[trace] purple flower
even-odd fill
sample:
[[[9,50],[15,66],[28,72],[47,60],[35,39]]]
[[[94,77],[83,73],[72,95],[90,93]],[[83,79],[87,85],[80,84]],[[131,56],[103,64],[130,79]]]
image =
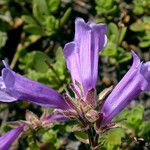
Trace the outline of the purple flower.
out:
[[[22,131],[23,133],[23,130],[24,126],[22,125],[18,127],[11,130],[5,134],[0,137],[0,150],[8,150],[11,145],[18,137],[21,133]]]
[[[104,24],[85,23],[83,19],[79,18],[75,20],[75,36],[74,41],[69,43],[65,45],[64,52],[65,57],[67,62],[67,67],[71,74],[71,75],[73,82],[78,81],[82,86],[84,90],[84,96],[86,96],[87,92],[93,88],[95,88],[97,80],[98,72],[98,63],[99,51],[103,49],[105,46],[107,40],[106,35],[107,26]]]
[[[103,49],[106,43],[106,25],[103,24],[85,23],[83,19],[77,18],[75,24],[75,38],[73,42],[66,44],[65,49],[65,55],[67,63],[67,66],[71,74],[73,82],[77,81],[80,85],[81,84],[84,90],[84,95],[85,97],[90,89],[95,88],[97,79],[98,71],[98,63],[99,51]],[[2,77],[0,77],[0,101],[5,102],[11,102],[19,100],[24,100],[46,107],[62,109],[70,109],[69,105],[66,102],[62,96],[54,90],[42,84],[24,77],[12,71],[9,67],[7,63],[3,61],[5,67],[2,71]],[[76,89],[78,87],[75,85]],[[79,91],[79,89],[76,90]]]
[[[10,69],[7,63],[3,61],[5,67],[2,71],[2,77],[0,77],[0,101],[5,102],[10,102],[20,100],[25,100],[45,107],[56,108],[65,109],[69,108],[69,107],[61,95],[54,90],[49,87],[37,82],[24,77],[16,73]]]
[[[123,78],[114,89],[105,101],[102,107],[98,105],[100,105],[100,101],[96,101],[96,90],[95,90],[98,74],[98,63],[99,53],[105,46],[107,40],[106,33],[107,27],[103,24],[85,23],[83,19],[79,18],[75,20],[75,36],[74,41],[69,43],[65,45],[64,52],[67,64],[67,67],[71,74],[73,84],[70,84],[70,87],[75,94],[75,98],[71,97],[68,92],[62,96],[54,90],[40,83],[33,81],[13,72],[5,62],[3,62],[5,67],[2,71],[2,77],[0,77],[0,101],[7,102],[11,102],[19,100],[24,100],[46,107],[57,108],[57,114],[56,112],[43,118],[43,125],[55,121],[66,121],[70,119],[78,120],[84,127],[88,126],[89,121],[94,124],[96,123],[97,129],[106,125],[120,112],[138,95],[143,91],[150,90],[150,62],[142,63],[136,54],[132,51],[133,59],[133,63],[130,69]],[[107,91],[102,94],[104,98],[108,93]],[[101,108],[101,110],[97,110],[96,108]]]
[[[101,110],[101,113],[103,113],[103,119],[102,124],[106,124],[109,122],[120,112],[137,96],[143,91],[148,90],[150,90],[150,62],[144,63],[140,62],[140,60],[136,54],[132,51],[133,58],[133,62],[132,66],[122,79],[113,90],[106,100]]]

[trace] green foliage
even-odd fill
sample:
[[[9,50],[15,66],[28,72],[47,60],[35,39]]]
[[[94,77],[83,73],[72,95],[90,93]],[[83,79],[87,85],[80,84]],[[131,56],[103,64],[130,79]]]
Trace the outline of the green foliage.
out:
[[[69,77],[66,68],[65,60],[63,56],[62,49],[60,48],[58,48],[55,54],[55,61],[51,60],[45,53],[38,51],[33,51],[29,53],[28,54],[26,50],[22,50],[20,53],[20,55],[19,59],[20,63],[19,68],[26,71],[26,76],[32,79],[43,83],[51,86],[51,87],[56,89],[61,92],[64,88],[64,85],[68,83],[70,81],[68,77]]]
[[[83,132],[75,132],[74,134],[77,139],[82,142],[86,144],[88,143],[88,137],[87,133],[82,131]]]
[[[48,8],[50,12],[51,13],[52,13],[56,12],[59,6],[61,1],[59,0],[46,0]]]
[[[106,57],[106,56],[109,57],[109,60],[111,64],[118,64],[123,63],[130,60],[131,58],[131,54],[128,52],[124,52],[124,50],[121,46],[121,44],[125,36],[127,28],[126,27],[118,28],[117,25],[111,22],[110,24],[109,22],[108,29],[109,29],[108,32],[108,41],[105,49],[102,51],[101,56]]]
[[[102,15],[110,15],[116,12],[117,12],[117,8],[116,1],[114,0],[95,0],[96,6],[96,8],[97,14]]]
[[[7,38],[7,33],[6,32],[10,27],[9,23],[5,20],[5,17],[8,17],[7,14],[3,14],[2,16],[0,13],[0,51],[2,47],[5,46],[6,42],[8,37]]]
[[[7,36],[5,32],[1,32],[0,30],[0,49],[6,44]]]
[[[64,23],[65,22],[67,21],[67,17],[65,16],[66,12],[61,18],[56,18],[54,14],[59,8],[60,4],[60,0],[33,0],[32,5],[32,10],[33,14],[31,15],[23,15],[22,18],[25,24],[24,26],[24,30],[29,33],[42,36],[50,36],[56,33],[61,27],[61,26],[60,22],[62,18],[63,18]],[[68,16],[69,16],[71,12],[67,10]]]
[[[32,134],[32,132],[27,138],[28,142],[28,146],[27,150],[40,150],[39,145],[38,147],[36,139]]]
[[[117,117],[116,118],[116,122],[122,119],[126,119],[124,121],[118,122],[120,128],[116,128],[111,130],[105,135],[104,136],[102,135],[100,139],[100,141],[102,144],[100,150],[112,150],[116,149],[118,150],[123,149],[125,148],[123,144],[123,139],[124,141],[126,137],[127,138],[131,140],[127,140],[125,141],[129,143],[125,143],[128,145],[133,141],[135,137],[140,138],[146,137],[145,138],[145,140],[149,140],[149,136],[148,135],[150,132],[150,122],[144,121],[144,110],[142,106],[141,105],[137,105],[136,107],[131,110],[127,109],[126,109]]]
[[[150,16],[144,16],[143,18],[132,24],[131,23],[130,29],[135,32],[137,33],[137,37],[140,42],[139,45],[139,47],[144,48],[146,48],[150,46]]]
[[[139,105],[137,106],[129,112],[127,112],[125,116],[127,119],[125,122],[126,126],[132,129],[134,130],[132,131],[138,132],[139,129],[142,123],[144,112],[144,110],[142,106]]]
[[[150,122],[146,121],[143,121],[139,128],[138,135],[137,133],[138,136],[143,138],[148,141],[150,141],[150,136],[149,138],[150,132]]]
[[[57,131],[55,130],[49,129],[49,130],[45,132],[42,136],[43,143],[47,143],[48,146],[52,149],[59,149],[60,147],[60,141],[57,136]]]
[[[133,12],[137,15],[141,15],[145,13],[143,12],[148,12],[150,8],[150,1],[148,0],[133,0]]]
[[[104,149],[109,150],[115,150],[113,149],[119,150],[120,148],[121,143],[122,145],[122,139],[125,138],[125,132],[124,130],[120,128],[118,128],[110,130],[106,136],[103,136],[100,138],[100,142],[103,143],[102,147],[99,149],[104,150],[102,149],[106,150]]]

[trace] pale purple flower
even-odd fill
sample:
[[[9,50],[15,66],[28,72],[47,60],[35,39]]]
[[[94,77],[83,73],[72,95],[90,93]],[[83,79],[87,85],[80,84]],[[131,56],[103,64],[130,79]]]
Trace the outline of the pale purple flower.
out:
[[[137,96],[143,91],[150,90],[150,62],[144,63],[140,62],[140,60],[136,54],[132,51],[133,58],[133,62],[132,66],[122,79],[116,86],[106,100],[101,110],[101,112],[103,115],[103,119],[102,124],[106,124],[109,122],[119,113]]]
[[[69,43],[65,45],[64,52],[67,64],[67,67],[71,74],[72,80],[73,82],[77,81],[83,86],[84,92],[84,96],[86,96],[87,92],[93,88],[95,88],[97,80],[98,72],[98,64],[99,52],[105,47],[107,39],[106,35],[107,28],[105,24],[103,24],[85,23],[83,19],[79,18],[77,18],[75,22],[75,36],[74,41]]]
[[[5,102],[11,102],[19,100],[25,100],[45,107],[56,108],[65,109],[69,108],[69,107],[61,95],[57,92],[49,87],[42,84],[38,82],[31,80],[20,75],[11,70],[6,62],[3,61],[5,67],[2,71],[2,77],[0,77],[0,101]]]
[[[24,126],[22,125],[18,127],[11,130],[5,134],[0,137],[0,150],[8,150],[11,145],[18,137],[23,131]]]

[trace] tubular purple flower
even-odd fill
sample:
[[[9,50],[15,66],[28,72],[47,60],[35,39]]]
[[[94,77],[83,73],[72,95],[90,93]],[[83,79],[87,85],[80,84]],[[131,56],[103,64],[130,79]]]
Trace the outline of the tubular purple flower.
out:
[[[22,132],[23,132],[24,125],[22,125],[18,127],[11,130],[5,134],[0,137],[0,150],[8,150],[11,145],[18,137],[21,133]]]
[[[85,97],[87,93],[90,89],[95,88],[98,74],[98,63],[99,51],[103,49],[105,47],[107,39],[106,36],[106,32],[107,28],[105,24],[103,24],[85,23],[83,19],[79,18],[77,18],[75,22],[75,36],[74,41],[69,43],[65,45],[64,52],[65,57],[67,62],[67,67],[71,74],[72,80],[74,84],[76,80],[77,81],[83,86],[84,91],[84,95]]]
[[[68,104],[65,101],[61,95],[54,90],[49,87],[37,82],[24,77],[16,73],[10,69],[7,63],[3,61],[5,67],[2,71],[2,76],[0,79],[0,101],[5,102],[10,102],[20,100],[24,100],[46,107],[54,108],[65,109],[69,108]]]
[[[103,125],[109,122],[120,112],[137,96],[143,91],[148,90],[150,90],[150,62],[144,63],[140,62],[140,60],[136,54],[132,51],[133,58],[133,62],[132,66],[122,79],[113,90],[106,100],[101,110],[101,113],[103,113],[103,119],[102,123]]]

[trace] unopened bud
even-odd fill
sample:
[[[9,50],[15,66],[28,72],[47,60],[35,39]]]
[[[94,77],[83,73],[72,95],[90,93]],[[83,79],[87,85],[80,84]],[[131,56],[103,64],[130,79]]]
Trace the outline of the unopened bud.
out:
[[[89,122],[95,122],[99,117],[99,113],[98,112],[94,110],[91,110],[87,112],[86,115],[85,115]]]
[[[28,110],[26,112],[26,121],[27,121],[31,124],[33,128],[36,128],[41,124],[39,119],[37,115],[36,115],[32,112]]]

